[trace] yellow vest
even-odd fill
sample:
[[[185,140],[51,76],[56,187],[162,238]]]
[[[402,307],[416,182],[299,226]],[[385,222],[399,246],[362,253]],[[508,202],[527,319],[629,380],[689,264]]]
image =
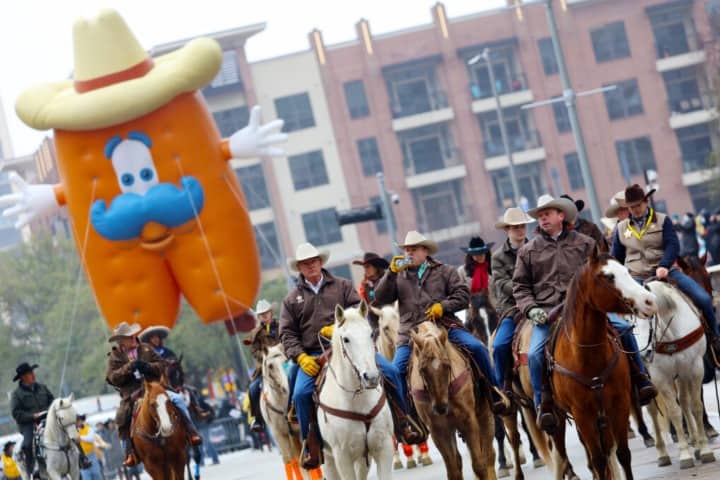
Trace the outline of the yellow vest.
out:
[[[81,440],[80,445],[85,455],[89,455],[95,451],[95,446],[94,442],[86,442]],[[78,432],[81,437],[88,435],[90,430],[90,426],[86,424],[81,428]]]
[[[9,457],[2,453],[2,460],[4,475],[6,477],[9,479],[13,479],[20,478],[21,476],[17,465],[13,458]]]

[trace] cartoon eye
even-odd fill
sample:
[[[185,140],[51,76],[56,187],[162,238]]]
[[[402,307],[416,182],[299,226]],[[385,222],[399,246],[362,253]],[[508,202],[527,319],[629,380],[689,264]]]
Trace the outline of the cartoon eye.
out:
[[[121,181],[124,186],[128,186],[128,187],[133,185],[135,181],[135,179],[133,175],[129,173],[123,173],[121,177]]]
[[[154,177],[154,173],[152,169],[148,168],[143,168],[140,172],[140,178],[144,181],[150,181]]]

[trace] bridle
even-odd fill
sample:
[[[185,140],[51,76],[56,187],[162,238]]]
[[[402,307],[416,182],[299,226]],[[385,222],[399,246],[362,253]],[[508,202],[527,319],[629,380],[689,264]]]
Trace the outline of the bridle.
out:
[[[340,346],[341,352],[343,356],[347,361],[349,363],[357,381],[358,387],[354,389],[346,387],[341,383],[337,375],[330,362],[328,362],[328,368],[340,389],[347,393],[351,393],[355,396],[360,394],[368,390],[377,390],[381,386],[371,387],[363,387],[362,376],[358,368],[347,351],[345,347],[344,337],[341,337]],[[322,342],[324,338],[318,332],[318,336],[323,354],[326,352]]]
[[[141,410],[144,407],[148,408],[148,413],[150,417],[155,423],[157,426],[157,430],[154,434],[148,433],[142,428],[140,415],[138,413],[134,429],[139,435],[148,440],[154,442],[158,441],[161,437],[161,422],[158,415],[151,406],[152,402],[146,407],[146,405],[150,399],[144,399],[141,405]],[[175,422],[171,420],[171,431],[165,436],[168,437],[172,436],[175,430],[174,426]],[[168,416],[171,416],[171,410],[168,410]],[[170,403],[169,396],[166,402]]]

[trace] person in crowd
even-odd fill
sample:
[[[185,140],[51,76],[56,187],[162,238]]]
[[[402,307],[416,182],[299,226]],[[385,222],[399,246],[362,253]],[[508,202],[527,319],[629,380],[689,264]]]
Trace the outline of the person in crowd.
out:
[[[86,415],[77,415],[76,421],[76,425],[80,439],[80,446],[83,452],[90,463],[89,467],[81,470],[81,476],[82,480],[103,480],[101,469],[97,452],[96,439],[96,432],[90,425],[86,423]]]
[[[161,358],[167,361],[177,361],[178,359],[177,355],[170,349],[165,346],[164,343],[170,333],[170,329],[164,326],[151,326],[143,330],[138,337],[141,342],[150,344]]]
[[[378,281],[384,274],[389,265],[388,261],[373,252],[366,252],[361,260],[354,260],[352,263],[363,267],[364,272],[363,279],[360,284],[358,291],[360,297],[370,305],[376,305],[375,288]],[[368,319],[375,335],[377,335],[379,318],[371,309],[368,316]]]
[[[1,458],[2,468],[2,478],[5,480],[16,480],[22,478],[18,467],[13,457],[14,449],[16,443],[12,441],[9,441],[4,444]]]

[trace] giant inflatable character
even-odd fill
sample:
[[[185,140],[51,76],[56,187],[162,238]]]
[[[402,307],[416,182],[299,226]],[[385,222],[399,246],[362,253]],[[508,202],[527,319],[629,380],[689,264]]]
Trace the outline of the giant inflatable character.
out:
[[[19,96],[16,112],[27,125],[40,130],[53,129],[61,184],[55,185],[28,185],[15,174],[12,178],[16,192],[1,199],[6,216],[17,216],[18,229],[37,216],[66,205],[73,224],[74,239],[102,314],[111,328],[123,321],[172,327],[178,314],[181,292],[205,323],[240,316],[254,300],[260,283],[260,268],[253,230],[242,192],[228,161],[233,158],[283,154],[275,145],[285,141],[280,119],[261,126],[259,106],[252,110],[249,125],[223,141],[198,89],[210,83],[221,67],[222,51],[215,40],[200,38],[171,53],[150,59],[118,13],[107,9],[94,19],[77,21],[74,27],[74,79],[35,86]]]

